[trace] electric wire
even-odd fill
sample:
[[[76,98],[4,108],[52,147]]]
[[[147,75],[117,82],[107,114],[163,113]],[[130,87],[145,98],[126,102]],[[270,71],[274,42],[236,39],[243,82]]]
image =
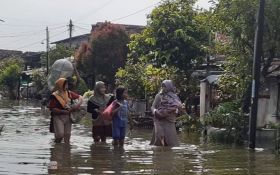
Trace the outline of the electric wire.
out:
[[[24,45],[20,47],[16,48],[16,50],[28,47],[31,47],[32,46],[43,42],[47,40],[45,39],[41,40],[38,41],[34,42],[33,42],[29,44]],[[50,35],[50,39],[58,36],[65,33],[66,32],[68,31],[66,30],[62,32],[60,32],[54,35]]]
[[[109,0],[104,3],[104,4],[97,8],[87,13],[86,14],[79,17],[75,20],[72,22],[82,21],[83,21],[83,20],[88,18],[94,14],[98,13],[98,12],[106,7],[111,3],[113,2],[113,0]]]
[[[158,4],[160,3],[156,3],[154,4],[153,4],[144,8],[132,13],[125,16],[121,17],[111,20],[113,22],[115,22],[129,17],[137,14],[144,11],[157,5]]]

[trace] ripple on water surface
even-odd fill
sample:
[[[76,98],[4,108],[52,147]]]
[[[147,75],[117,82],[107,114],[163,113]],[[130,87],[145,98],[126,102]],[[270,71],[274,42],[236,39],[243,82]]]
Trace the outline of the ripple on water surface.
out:
[[[280,163],[279,159],[268,151],[251,152],[243,148],[237,148],[215,145],[203,145],[196,136],[182,133],[180,136],[181,143],[180,147],[169,148],[155,147],[149,145],[149,140],[151,136],[151,130],[134,130],[126,141],[124,148],[115,148],[110,144],[112,140],[108,139],[106,144],[92,144],[91,131],[88,127],[78,124],[73,126],[71,142],[71,146],[63,144],[54,144],[52,141],[53,136],[48,131],[49,116],[44,115],[37,103],[2,101],[0,103],[0,125],[5,124],[5,130],[0,137],[0,175],[35,174],[63,174],[67,175],[74,174],[164,174],[168,175],[172,174],[179,175],[183,174],[198,175],[220,175],[224,174],[235,175],[260,175],[264,174],[269,175],[280,175]],[[50,161],[57,161],[57,169],[48,169]]]

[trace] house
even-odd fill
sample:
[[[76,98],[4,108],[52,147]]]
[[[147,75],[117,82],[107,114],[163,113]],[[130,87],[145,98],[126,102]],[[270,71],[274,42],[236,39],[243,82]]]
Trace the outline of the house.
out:
[[[61,40],[51,43],[52,44],[59,44],[63,45],[67,47],[77,48],[84,42],[88,42],[90,39],[90,33],[86,34],[73,37],[71,39],[69,38]],[[124,27],[128,34],[129,35],[137,33],[139,33],[145,28],[144,26],[134,25],[118,24]],[[99,22],[93,25],[92,26],[91,32],[93,32],[98,27],[103,24],[105,23],[103,22]]]
[[[78,47],[82,44],[80,43],[87,42],[88,42],[90,38],[90,34],[85,34],[83,35],[75,36],[70,39],[71,38],[68,38],[54,42],[50,43],[52,44],[56,44],[63,45],[67,47],[71,47],[70,46],[73,48],[80,48]]]
[[[218,90],[218,80],[221,75],[223,71],[221,67],[224,63],[225,59],[225,57],[221,55],[217,55],[209,58],[208,63],[202,64],[197,70],[192,73],[192,76],[195,77],[200,80],[199,111],[199,117],[200,115],[202,122],[203,120],[203,115],[210,111],[212,109],[217,106]]]
[[[24,63],[24,70],[32,69],[36,68],[40,68],[42,66],[41,63],[41,57],[43,53],[44,52],[26,52],[22,54],[21,57],[23,59]]]
[[[259,93],[258,109],[257,122],[257,126],[258,128],[269,127],[274,127],[271,125],[280,125],[280,58],[274,58],[269,67],[266,75],[262,77],[262,82]]]
[[[8,50],[0,49],[0,60],[2,60],[6,58],[19,57],[24,53],[22,51],[12,50]]]
[[[0,49],[0,61],[5,59],[12,58],[19,58],[23,60],[24,64],[24,70],[27,70],[29,68],[31,69],[36,68],[40,68],[41,66],[41,58],[42,52],[25,52],[14,50],[6,50]]]

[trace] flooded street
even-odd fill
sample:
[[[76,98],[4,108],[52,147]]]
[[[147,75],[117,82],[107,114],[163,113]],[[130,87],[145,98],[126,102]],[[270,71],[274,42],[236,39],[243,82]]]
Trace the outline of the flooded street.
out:
[[[255,152],[250,151],[245,148],[234,148],[229,146],[219,145],[202,144],[197,137],[190,136],[186,133],[179,134],[181,145],[177,148],[162,148],[149,146],[149,140],[151,136],[151,130],[133,130],[126,141],[124,148],[114,148],[111,144],[111,139],[107,140],[107,144],[93,144],[90,128],[79,124],[73,125],[71,141],[72,145],[68,146],[64,144],[54,144],[52,139],[53,135],[48,132],[49,117],[41,112],[41,108],[35,103],[20,102],[20,103],[11,102],[2,100],[0,106],[0,126],[5,124],[5,129],[0,137],[0,175],[6,175],[29,174],[63,174],[67,175],[82,174],[162,174],[168,175],[173,174],[179,175],[183,174],[196,175],[223,175],[227,174],[232,175],[280,175],[280,158],[275,155],[270,151],[264,151],[260,150]],[[54,170],[47,169],[50,161],[56,161],[58,164],[58,169]]]

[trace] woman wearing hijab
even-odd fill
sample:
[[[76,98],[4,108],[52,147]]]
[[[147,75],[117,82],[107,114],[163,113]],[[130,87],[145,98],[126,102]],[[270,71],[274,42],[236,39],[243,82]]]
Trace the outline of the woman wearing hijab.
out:
[[[182,104],[179,98],[176,93],[175,94],[176,89],[171,80],[164,80],[162,84],[162,88],[161,90],[156,96],[154,100],[153,104],[151,108],[154,116],[154,125],[153,136],[151,141],[151,145],[160,146],[178,146],[178,143],[176,129],[175,124],[177,115],[182,108]]]
[[[77,94],[73,92],[68,90],[68,83],[66,79],[64,78],[59,78],[55,83],[55,90],[52,94],[50,98],[49,106],[48,106],[51,111],[52,120],[53,128],[49,128],[54,131],[55,139],[55,143],[60,143],[63,139],[65,143],[70,143],[71,131],[71,122],[70,117],[71,113],[75,111],[79,108],[82,103],[82,97]],[[75,99],[79,99],[79,101],[76,105],[72,105],[73,100],[77,100]]]
[[[108,106],[114,101],[114,97],[110,94],[106,94],[106,90],[105,83],[101,81],[96,82],[96,83],[93,96],[91,96],[88,102],[87,111],[92,114],[93,123],[92,132],[92,136],[94,140],[94,142],[99,142],[101,139],[101,142],[106,142],[106,137],[110,136],[111,138],[112,134],[112,128],[111,121],[107,121],[102,118],[101,115],[104,110]]]

